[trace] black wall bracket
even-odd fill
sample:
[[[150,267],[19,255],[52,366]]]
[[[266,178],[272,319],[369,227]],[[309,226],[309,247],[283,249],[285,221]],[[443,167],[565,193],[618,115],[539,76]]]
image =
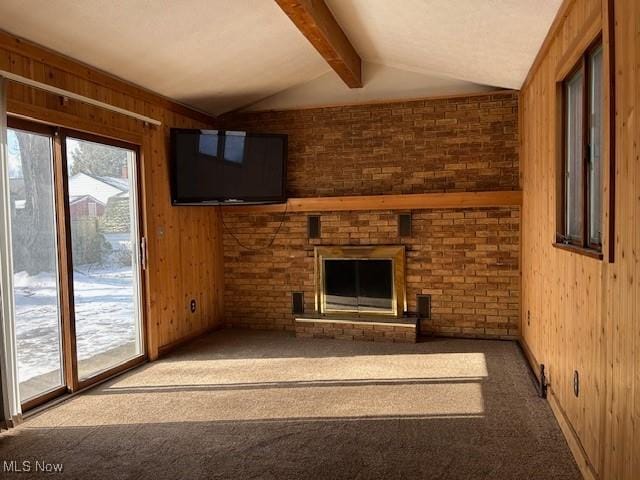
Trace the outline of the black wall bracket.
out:
[[[545,367],[544,364],[540,364],[539,384],[538,393],[541,399],[542,398],[547,398],[547,385],[548,385],[545,371]]]

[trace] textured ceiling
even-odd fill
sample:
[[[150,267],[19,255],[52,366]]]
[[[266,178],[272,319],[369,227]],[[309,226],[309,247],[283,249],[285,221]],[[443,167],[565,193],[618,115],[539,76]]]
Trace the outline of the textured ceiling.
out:
[[[352,102],[483,91],[489,88],[519,88],[541,44],[562,0],[325,0],[365,63],[365,88],[358,92],[346,88],[273,0],[0,0],[0,28],[190,106],[215,114],[251,105],[255,108],[288,108],[326,103]]]
[[[505,88],[520,88],[553,20],[562,0],[325,0],[362,58],[366,60],[416,72],[435,73],[471,82]]]
[[[326,73],[330,68],[300,33],[274,1],[264,0],[0,0],[0,28],[178,101],[215,114],[245,105]]]
[[[283,91],[247,107],[246,110],[263,110],[292,109],[300,107],[325,106],[334,104],[351,104],[371,102],[383,99],[395,100],[486,92],[494,89],[490,87],[473,83],[439,76],[416,73],[379,64],[364,62],[362,68],[362,72],[364,84],[362,88],[354,89],[346,88],[342,80],[332,71],[325,74],[318,78]]]

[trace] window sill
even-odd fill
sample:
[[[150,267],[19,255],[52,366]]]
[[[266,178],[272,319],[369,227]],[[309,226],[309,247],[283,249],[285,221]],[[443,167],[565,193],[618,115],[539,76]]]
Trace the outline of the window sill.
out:
[[[582,255],[599,260],[603,260],[603,255],[601,251],[582,247],[570,244],[559,243],[555,242],[552,246],[559,249]]]

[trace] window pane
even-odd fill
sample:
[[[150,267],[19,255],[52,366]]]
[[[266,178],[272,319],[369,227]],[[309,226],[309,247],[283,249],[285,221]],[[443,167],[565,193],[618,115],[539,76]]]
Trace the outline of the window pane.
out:
[[[73,273],[73,295],[75,316],[78,376],[81,381],[142,354],[139,296],[138,257],[139,241],[136,217],[135,154],[129,150],[77,139],[68,138],[66,143],[69,173],[68,183]]]
[[[203,134],[198,136],[199,146],[199,152],[204,155],[212,156],[213,157],[217,157],[218,139],[217,130],[215,134],[209,134],[211,133]]]
[[[590,67],[591,75],[589,88],[590,90],[590,136],[589,141],[590,145],[589,182],[590,227],[589,230],[589,239],[592,244],[601,244],[601,178],[602,164],[601,160],[602,138],[602,50],[600,46],[590,57]]]
[[[225,137],[224,152],[224,160],[235,163],[242,164],[244,160],[245,144],[245,140],[246,134],[243,132],[227,132]]]
[[[566,82],[565,90],[566,114],[566,154],[565,203],[565,235],[572,240],[580,241],[582,237],[583,209],[583,144],[582,140],[583,124],[583,72],[579,71]]]
[[[13,299],[15,306],[15,322],[20,401],[25,402],[63,385],[62,369],[58,273],[52,150],[52,142],[50,136],[9,129],[7,134],[12,245],[14,277]]]

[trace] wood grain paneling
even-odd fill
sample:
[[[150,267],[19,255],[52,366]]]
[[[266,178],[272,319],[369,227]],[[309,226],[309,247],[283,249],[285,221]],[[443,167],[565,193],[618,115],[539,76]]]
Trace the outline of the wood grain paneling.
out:
[[[640,3],[636,0],[617,0],[606,3],[615,8],[615,79],[616,117],[615,126],[616,180],[615,199],[616,211],[615,234],[615,262],[609,266],[607,287],[605,293],[608,338],[607,375],[606,431],[604,442],[607,446],[604,470],[606,479],[640,479],[640,120],[638,116],[640,112]]]
[[[602,261],[575,253],[553,248],[557,213],[557,189],[560,155],[560,97],[558,93],[559,72],[571,67],[600,31],[602,19],[600,0],[580,0],[561,8],[563,20],[556,24],[557,29],[546,44],[546,51],[531,74],[521,95],[522,122],[521,153],[523,201],[522,236],[522,271],[523,313],[522,338],[538,362],[544,363],[550,378],[550,393],[561,421],[571,426],[563,431],[574,432],[576,437],[570,444],[586,476],[598,476],[601,460],[604,393],[604,346],[602,306],[604,267]],[[577,370],[580,376],[582,390],[577,398],[573,392],[573,373]],[[609,239],[604,237],[605,249]]]
[[[521,93],[521,158],[523,199],[522,218],[522,339],[537,362],[544,363],[550,375],[551,402],[585,477],[620,480],[640,478],[640,331],[639,307],[640,203],[638,179],[640,175],[640,131],[636,117],[640,102],[640,4],[634,0],[566,0]],[[605,118],[603,209],[603,261],[552,247],[556,225],[559,148],[559,110],[558,82],[587,46],[601,31],[605,50],[605,111],[615,110],[615,119]],[[574,369],[580,372],[581,390],[578,398],[574,395],[572,385]],[[615,5],[615,23],[610,17]],[[608,67],[615,58],[615,70]]]
[[[214,328],[219,324],[222,313],[222,248],[220,214],[215,208],[172,207],[170,201],[168,156],[170,127],[192,128],[211,127],[213,120],[157,95],[0,31],[0,69],[48,84],[160,120],[162,127],[150,127],[137,120],[73,100],[63,101],[60,97],[14,83],[8,85],[8,109],[10,113],[39,121],[122,140],[140,145],[141,155],[139,162],[142,180],[141,202],[145,235],[148,240],[148,269],[145,274],[148,294],[146,299],[148,326],[147,345],[150,359],[157,357],[159,348]],[[189,305],[192,298],[198,303],[195,313],[191,313]]]

